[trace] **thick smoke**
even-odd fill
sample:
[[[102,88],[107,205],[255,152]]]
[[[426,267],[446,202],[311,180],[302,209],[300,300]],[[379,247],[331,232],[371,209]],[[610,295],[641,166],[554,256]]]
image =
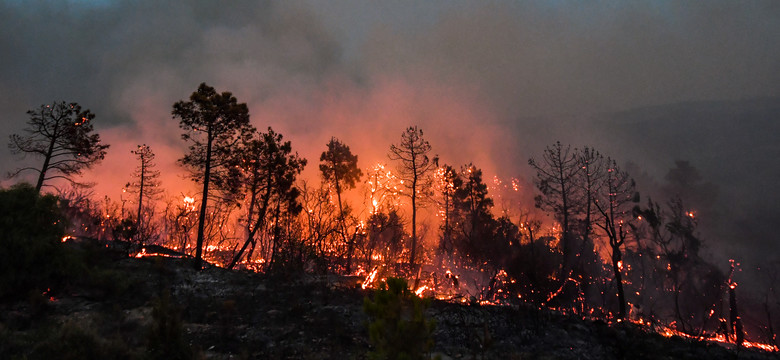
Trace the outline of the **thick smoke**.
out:
[[[420,125],[442,161],[456,166],[471,161],[489,175],[530,177],[526,159],[539,156],[545,146],[557,140],[577,146],[590,145],[603,148],[620,161],[634,161],[659,181],[677,158],[701,160],[706,179],[720,185],[721,194],[745,193],[752,183],[739,180],[739,153],[718,163],[696,152],[701,139],[711,139],[705,117],[687,138],[668,138],[659,133],[657,142],[637,142],[647,135],[627,126],[637,118],[600,115],[645,106],[704,100],[734,100],[780,96],[780,5],[772,1],[649,2],[645,1],[598,2],[554,1],[514,2],[402,1],[369,3],[362,1],[194,1],[171,3],[148,0],[87,2],[0,1],[0,115],[0,139],[22,129],[26,110],[57,100],[76,101],[97,113],[96,128],[111,148],[105,161],[86,176],[88,180],[98,179],[97,194],[117,198],[133,167],[131,151],[138,144],[149,143],[164,174],[163,185],[173,195],[193,189],[176,161],[187,148],[170,113],[173,102],[187,98],[202,81],[249,104],[253,124],[260,129],[270,126],[293,142],[293,148],[310,161],[306,176],[316,177],[316,163],[331,135],[350,145],[363,168],[387,160],[387,151],[408,125]],[[754,244],[778,250],[776,234],[741,224],[755,234],[735,250],[748,257]],[[0,156],[0,168],[12,170],[20,164],[6,152]],[[733,204],[735,214],[746,218],[750,203]],[[777,174],[777,162],[760,164],[772,169],[760,174]],[[720,166],[731,176],[725,180],[716,177]],[[778,150],[770,147],[763,155],[768,159]],[[776,205],[760,213],[778,213]],[[673,133],[674,123],[662,125]]]

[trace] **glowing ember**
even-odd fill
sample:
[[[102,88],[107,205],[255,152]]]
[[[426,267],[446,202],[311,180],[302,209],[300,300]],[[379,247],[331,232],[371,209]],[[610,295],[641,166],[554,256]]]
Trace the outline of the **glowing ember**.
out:
[[[427,287],[429,286],[425,285],[416,290],[415,293],[416,296],[421,297],[422,297],[423,292],[429,288]]]

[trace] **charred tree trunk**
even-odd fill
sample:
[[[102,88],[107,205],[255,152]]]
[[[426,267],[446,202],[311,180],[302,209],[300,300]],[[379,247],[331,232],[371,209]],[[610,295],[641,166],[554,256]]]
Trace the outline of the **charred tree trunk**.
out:
[[[744,341],[744,332],[738,310],[736,296],[736,283],[732,283],[729,287],[730,320],[731,332],[733,338],[738,348],[740,347]]]
[[[212,145],[213,141],[212,130],[209,126],[207,137],[206,155],[203,185],[202,200],[199,214],[199,218],[196,248],[196,254],[194,262],[194,267],[197,271],[202,269],[202,250],[204,239],[204,233],[207,204],[211,171]]]
[[[417,197],[417,175],[415,171],[413,179],[411,191],[412,191],[411,197],[412,207],[412,234],[410,254],[410,270],[414,272],[415,267],[415,263],[417,243],[416,219],[417,211],[416,199]],[[415,283],[416,286],[417,279]]]
[[[626,313],[626,303],[623,285],[622,280],[622,272],[621,268],[622,262],[622,258],[621,253],[619,248],[615,249],[613,246],[613,253],[612,257],[613,269],[617,291],[618,303],[618,310],[617,319],[625,319],[627,314]]]
[[[278,252],[281,232],[280,230],[279,221],[281,210],[281,200],[277,200],[275,210],[274,209],[273,235],[271,247],[271,254],[270,256],[269,267],[273,268],[276,264],[275,265],[276,256]]]
[[[139,190],[139,196],[137,214],[137,219],[136,226],[138,234],[138,241],[141,246],[143,246],[143,242],[142,227],[142,206],[144,193],[145,177],[146,167],[144,161],[144,155],[141,155],[141,167]]]

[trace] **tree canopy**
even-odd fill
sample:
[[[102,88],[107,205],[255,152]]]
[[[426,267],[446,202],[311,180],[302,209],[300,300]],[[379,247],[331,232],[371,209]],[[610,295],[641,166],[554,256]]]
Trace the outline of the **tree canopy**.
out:
[[[31,154],[37,157],[42,157],[44,161],[41,167],[27,167],[18,169],[9,175],[15,176],[24,171],[29,170],[37,172],[39,176],[35,188],[38,193],[48,180],[57,179],[63,179],[73,184],[80,185],[74,178],[103,159],[109,146],[101,143],[99,135],[93,132],[92,120],[96,117],[89,109],[83,110],[79,104],[61,101],[46,105],[42,105],[36,110],[31,110],[27,112],[30,117],[24,130],[25,135],[15,134],[11,135],[9,146],[13,154]]]
[[[174,118],[180,118],[180,128],[185,131],[181,138],[191,143],[188,153],[180,159],[180,163],[191,170],[193,180],[203,182],[202,196],[198,227],[195,267],[200,270],[207,204],[211,185],[232,197],[240,190],[240,179],[236,153],[237,145],[251,136],[253,129],[249,123],[249,112],[245,103],[238,103],[237,99],[229,92],[218,93],[214,88],[202,83],[191,95],[189,101],[180,101],[174,104],[172,113]]]

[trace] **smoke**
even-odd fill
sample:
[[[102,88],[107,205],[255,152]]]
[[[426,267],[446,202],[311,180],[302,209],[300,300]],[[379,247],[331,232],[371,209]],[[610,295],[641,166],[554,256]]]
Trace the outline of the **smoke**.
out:
[[[780,5],[772,0],[741,3],[726,1],[689,2],[465,1],[254,1],[162,3],[158,1],[0,1],[0,123],[0,139],[23,128],[26,110],[57,100],[75,101],[97,113],[96,128],[111,148],[104,162],[85,176],[98,183],[96,193],[117,199],[134,166],[130,151],[144,142],[155,151],[164,186],[172,195],[195,191],[176,161],[187,150],[176,121],[171,118],[172,103],[188,97],[202,81],[249,104],[253,124],[262,130],[270,125],[292,142],[293,148],[310,161],[304,176],[316,177],[316,163],[330,136],[338,137],[356,153],[363,169],[377,162],[388,163],[387,151],[407,126],[418,125],[444,163],[456,165],[472,162],[487,175],[530,177],[527,161],[556,140],[576,146],[603,144],[619,161],[633,160],[660,180],[677,156],[696,156],[695,148],[668,141],[648,144],[654,148],[634,149],[644,134],[624,131],[619,146],[605,133],[604,114],[644,106],[703,100],[732,100],[780,96]],[[0,168],[11,170],[21,163],[6,152],[0,156]],[[704,175],[717,173],[710,161]],[[686,151],[668,151],[669,147],[680,145]],[[736,180],[735,192],[746,188]]]

